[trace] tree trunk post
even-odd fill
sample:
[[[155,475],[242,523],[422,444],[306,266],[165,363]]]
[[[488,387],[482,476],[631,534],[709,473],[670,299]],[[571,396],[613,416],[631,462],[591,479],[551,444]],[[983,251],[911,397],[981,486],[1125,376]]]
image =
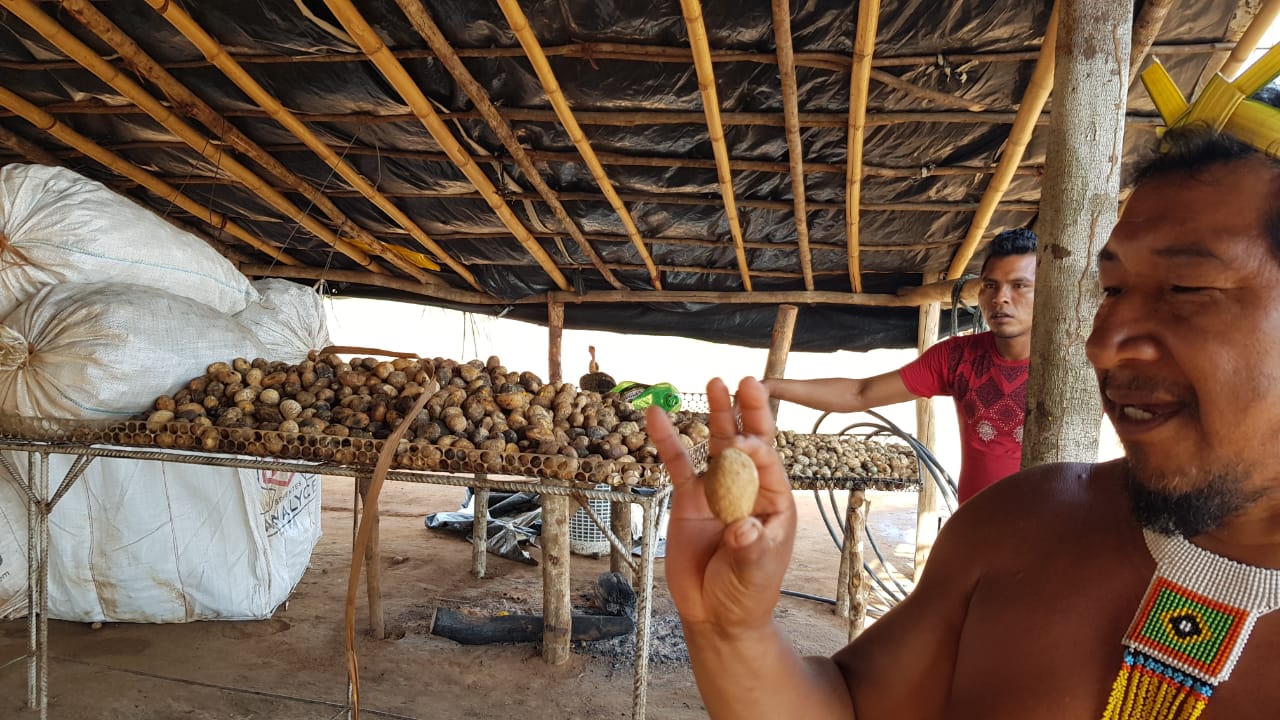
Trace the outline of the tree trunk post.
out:
[[[914,580],[918,582],[939,530],[939,491],[930,474],[921,470],[921,487],[919,492],[914,563]],[[920,398],[916,400],[916,435],[921,444],[932,452],[936,450],[936,438],[935,407],[932,398]],[[941,303],[931,303],[920,308],[918,343],[921,356],[938,341]]]
[[[1130,61],[1133,0],[1081,0],[1063,3],[1060,9],[1052,120],[1048,136],[1047,173],[1042,188],[1035,312],[1022,463],[1023,468],[1049,462],[1096,460],[1101,404],[1094,374],[1085,356],[1085,341],[1090,332],[1097,301],[1095,258],[1116,221]]]
[[[767,379],[783,377],[792,342],[798,309],[795,305],[783,304],[778,306],[775,322],[772,333],[769,352],[763,378]],[[780,401],[776,399],[771,399],[770,403],[774,418],[778,415]]]
[[[570,548],[569,527],[572,499],[564,495],[542,494],[542,558],[544,605],[543,658],[550,665],[561,665],[569,659],[571,647],[572,605],[570,575]]]
[[[563,381],[562,372],[562,338],[564,326],[564,304],[559,302],[548,302],[548,312],[549,344],[549,382],[558,383]]]

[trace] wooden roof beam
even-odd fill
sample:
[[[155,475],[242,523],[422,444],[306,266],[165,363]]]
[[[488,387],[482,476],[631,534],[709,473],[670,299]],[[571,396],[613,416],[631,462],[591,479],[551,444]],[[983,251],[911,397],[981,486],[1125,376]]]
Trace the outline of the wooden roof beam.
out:
[[[1025,92],[996,171],[989,183],[964,240],[954,256],[947,274],[948,279],[953,280],[962,276],[978,248],[996,210],[1008,189],[1015,172],[1021,161],[1053,86],[1058,18],[1058,4],[1055,0],[1048,22],[1039,57]]]
[[[1133,24],[1131,51],[1128,83],[1131,86],[1137,77],[1145,60],[1149,54],[1171,8],[1175,0],[1143,0],[1141,9]]]
[[[859,0],[857,24],[850,77],[850,109],[848,115],[848,162],[846,172],[846,235],[848,247],[848,269],[853,293],[860,293],[862,289],[860,265],[860,210],[862,175],[862,167],[871,64],[877,34],[880,0]]]
[[[727,221],[733,241],[744,289],[751,293],[752,286],[732,181],[731,165],[722,122],[709,43],[702,14],[700,0],[680,0],[688,33],[704,109],[707,127],[717,166],[717,173]]]
[[[807,218],[803,144],[800,135],[797,87],[794,52],[790,20],[790,0],[772,0],[773,23],[779,75],[782,93],[786,137],[789,157],[799,261],[806,291],[814,290],[812,259],[809,243],[809,232]]]
[[[338,237],[330,230],[271,187],[246,167],[176,115],[125,74],[120,72],[43,11],[31,0],[0,0],[0,4],[26,23],[34,30],[69,57],[75,60],[101,80],[123,94],[159,123],[213,163],[238,179],[270,205],[300,224],[319,238],[371,272],[386,273],[365,251]]]
[[[21,156],[28,162],[51,166],[59,166],[63,164],[60,159],[49,151],[5,128],[0,127],[0,144],[8,147]],[[74,154],[77,158],[79,153]]]
[[[452,161],[480,192],[493,211],[560,289],[567,292],[572,286],[550,257],[533,238],[527,229],[507,204],[492,182],[453,135],[445,122],[436,111],[421,89],[392,54],[381,38],[350,0],[325,0],[326,4],[361,49],[406,102],[423,125],[450,157]]]
[[[467,267],[453,259],[416,224],[328,145],[244,70],[209,33],[178,5],[162,0],[148,0],[149,4],[230,80],[265,111],[405,231],[425,250],[431,253],[475,289],[483,290]],[[284,180],[300,192],[331,218],[340,228],[350,231],[366,243],[378,247],[378,241],[364,229],[352,222],[325,196],[286,168],[197,98],[192,104],[180,102],[174,102],[183,107],[204,109],[196,117],[210,127],[219,130],[226,128],[228,141]],[[176,81],[160,68],[159,73],[153,70],[149,75],[167,77],[176,85]],[[88,0],[63,0],[64,4],[89,5]],[[428,276],[419,271],[410,274],[420,281],[426,281]],[[432,262],[429,270],[438,270],[439,266]],[[383,249],[380,254],[391,256]]]
[[[286,266],[299,266],[300,262],[277,247],[257,237],[219,213],[194,201],[176,188],[103,148],[10,90],[0,85],[0,105],[10,109],[35,127],[73,148],[82,155],[91,158],[105,167],[136,182],[162,199],[174,204],[220,231],[224,231]]]
[[[561,125],[578,151],[604,197],[620,219],[627,234],[631,237],[637,252],[647,267],[652,287],[662,289],[661,277],[630,213],[618,196],[616,190],[586,137],[563,93],[537,38],[534,34],[523,11],[515,0],[498,0],[498,4],[521,45],[550,102]]]

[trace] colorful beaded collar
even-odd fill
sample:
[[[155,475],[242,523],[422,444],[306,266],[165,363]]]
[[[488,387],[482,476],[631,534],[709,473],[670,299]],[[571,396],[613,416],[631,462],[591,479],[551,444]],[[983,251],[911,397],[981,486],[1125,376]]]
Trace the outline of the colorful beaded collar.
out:
[[[1179,535],[1170,536],[1144,531],[1148,548],[1157,564],[1156,572],[1124,638],[1124,658],[1107,703],[1102,720],[1193,720],[1200,716],[1217,686],[1229,679],[1258,618],[1280,607],[1280,571],[1247,566],[1205,551]]]

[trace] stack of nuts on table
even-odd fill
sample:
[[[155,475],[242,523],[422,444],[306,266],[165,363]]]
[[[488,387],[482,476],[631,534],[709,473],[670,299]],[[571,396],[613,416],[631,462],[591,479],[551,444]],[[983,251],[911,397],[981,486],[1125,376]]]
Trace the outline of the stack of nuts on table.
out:
[[[915,481],[919,475],[916,455],[907,445],[882,442],[851,435],[801,434],[783,430],[777,434],[776,444],[789,478],[809,479],[871,478]]]
[[[451,360],[354,358],[348,362],[335,355],[311,351],[309,359],[296,365],[258,359],[216,363],[173,395],[158,397],[144,420],[155,445],[280,457],[303,457],[349,464],[373,464],[379,444],[402,422],[423,393],[432,393],[402,438],[394,465],[401,468],[460,470],[533,474],[581,480],[617,482],[615,470],[625,467],[628,483],[654,476],[659,458],[645,431],[644,414],[615,395],[580,391],[571,383],[545,383],[533,373],[509,371],[497,357],[461,363]],[[708,427],[697,415],[677,412],[672,415],[686,447],[691,448],[708,440]]]

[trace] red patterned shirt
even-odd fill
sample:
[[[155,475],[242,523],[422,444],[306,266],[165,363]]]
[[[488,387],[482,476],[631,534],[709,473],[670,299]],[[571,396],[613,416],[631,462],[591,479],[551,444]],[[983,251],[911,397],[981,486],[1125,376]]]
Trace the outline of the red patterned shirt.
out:
[[[990,331],[974,335],[952,337],[933,346],[920,357],[900,370],[900,377],[909,391],[919,397],[950,395],[955,399],[961,434],[961,470],[958,485],[959,502],[963,503],[983,489],[1018,470],[1021,457],[1029,360],[1010,361],[1000,355]]]

